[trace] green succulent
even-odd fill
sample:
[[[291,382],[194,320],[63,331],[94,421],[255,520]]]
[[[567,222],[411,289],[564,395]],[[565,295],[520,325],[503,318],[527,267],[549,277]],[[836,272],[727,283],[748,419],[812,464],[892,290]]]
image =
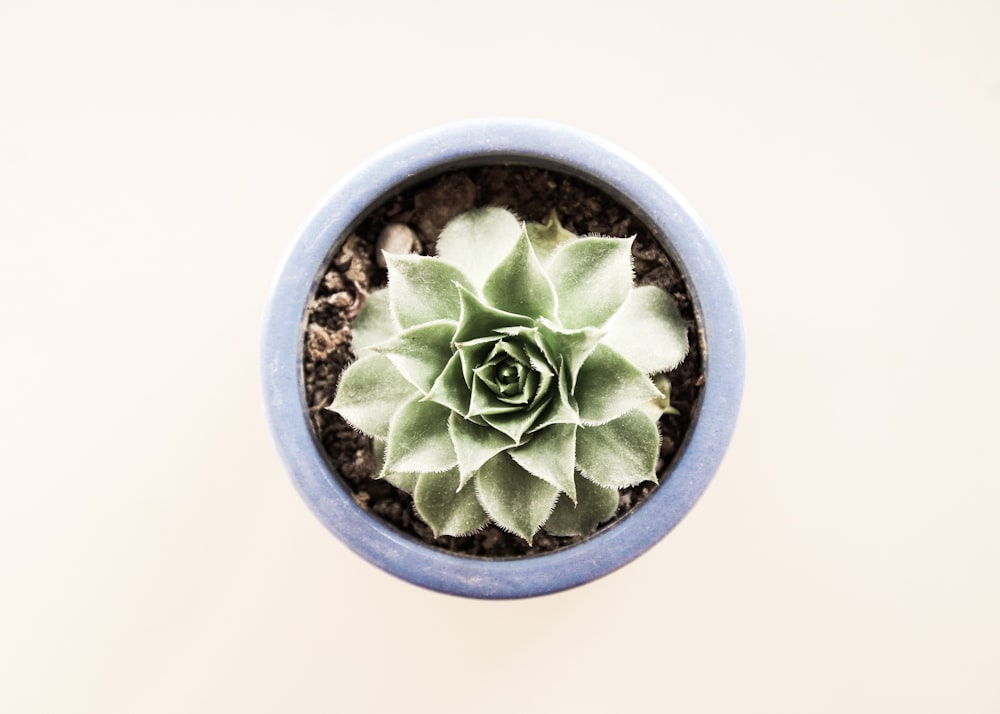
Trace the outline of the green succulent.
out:
[[[634,287],[630,239],[575,236],[564,229],[553,214],[546,224],[522,223],[503,208],[482,208],[463,213],[446,226],[437,242],[437,257],[386,254],[389,287],[372,293],[353,325],[353,346],[358,359],[344,371],[332,409],[374,440],[382,464],[379,477],[412,494],[417,514],[439,535],[465,535],[492,522],[530,542],[540,527],[555,535],[587,534],[616,513],[619,488],[656,480],[655,467],[659,450],[658,414],[669,410],[669,383],[661,376],[682,361],[688,349],[687,329],[672,298],[657,287]]]

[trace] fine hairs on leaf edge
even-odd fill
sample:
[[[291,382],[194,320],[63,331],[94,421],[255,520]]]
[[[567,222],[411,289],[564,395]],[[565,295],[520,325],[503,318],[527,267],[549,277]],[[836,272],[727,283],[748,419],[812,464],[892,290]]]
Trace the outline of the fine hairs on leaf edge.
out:
[[[559,497],[558,493],[544,518],[532,534],[530,538],[526,538],[521,534],[494,520],[488,509],[483,505],[480,499],[480,504],[486,512],[490,519],[486,526],[493,525],[502,531],[526,541],[531,548],[538,533],[538,532],[544,530],[544,524],[552,515],[558,503]],[[475,490],[477,499],[481,498],[480,486],[478,478],[472,478],[473,486]],[[536,478],[532,474],[532,478]]]
[[[579,466],[575,466],[576,470],[591,483],[603,489],[611,491],[619,492],[623,489],[637,486],[643,483],[651,482],[654,485],[659,485],[659,476],[654,472],[653,478],[648,478],[632,483],[619,486],[613,486],[600,483],[584,469]]]
[[[426,520],[418,510],[416,504],[416,500],[411,498],[411,510],[418,520],[430,529],[435,539],[439,539],[443,537],[463,538],[473,536],[484,531],[491,525],[498,525],[488,517],[486,522],[476,528],[460,533],[438,533],[433,525]]]

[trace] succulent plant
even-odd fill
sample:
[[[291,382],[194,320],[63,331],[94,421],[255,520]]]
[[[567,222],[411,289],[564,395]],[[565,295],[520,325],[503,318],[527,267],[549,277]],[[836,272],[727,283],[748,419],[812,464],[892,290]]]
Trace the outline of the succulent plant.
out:
[[[437,257],[385,254],[389,286],[370,295],[353,325],[353,346],[358,359],[344,371],[332,409],[373,439],[381,462],[379,477],[412,494],[417,514],[439,535],[465,535],[492,522],[530,542],[540,527],[555,535],[587,534],[616,513],[619,489],[655,479],[659,448],[658,415],[670,410],[668,373],[684,358],[688,348],[687,329],[672,298],[658,287],[634,287],[630,239],[574,235],[562,228],[554,212],[546,224],[522,223],[503,208],[482,208],[463,213],[444,228],[437,242]]]

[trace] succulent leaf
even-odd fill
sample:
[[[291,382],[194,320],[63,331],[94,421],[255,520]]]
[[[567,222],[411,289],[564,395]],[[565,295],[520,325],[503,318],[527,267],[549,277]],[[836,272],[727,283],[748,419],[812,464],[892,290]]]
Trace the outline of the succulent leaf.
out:
[[[469,416],[480,416],[489,421],[488,416],[513,413],[515,421],[523,421],[522,409],[518,406],[499,399],[493,387],[477,375],[473,379],[472,393],[470,403]]]
[[[359,314],[352,324],[352,346],[356,356],[361,357],[368,354],[367,348],[394,337],[399,332],[399,327],[392,318],[389,302],[389,292],[385,288],[370,293],[364,303]]]
[[[555,287],[536,257],[526,232],[522,232],[512,251],[491,273],[484,284],[482,292],[485,299],[496,309],[524,316],[555,318],[558,310],[558,304]]]
[[[537,432],[555,424],[580,424],[579,414],[575,399],[570,395],[568,386],[570,382],[568,375],[568,368],[561,362],[558,372],[559,378],[552,389],[554,393],[551,401],[547,404],[538,421],[531,428],[530,432]]]
[[[459,286],[458,291],[460,303],[460,314],[458,326],[454,339],[456,343],[461,343],[484,338],[497,331],[516,326],[529,327],[533,326],[533,320],[526,316],[507,312],[488,305],[466,288]]]
[[[597,328],[587,327],[576,329],[560,329],[545,321],[540,321],[539,330],[543,338],[543,343],[553,362],[557,361],[555,355],[559,355],[565,363],[568,379],[568,389],[574,390],[579,371],[603,337],[603,331]]]
[[[535,422],[530,417],[526,417],[515,409],[507,412],[498,411],[491,413],[485,413],[480,415],[484,422],[494,429],[504,434],[517,443],[520,444]]]
[[[462,486],[489,460],[498,454],[516,445],[515,441],[492,428],[479,425],[453,412],[449,418],[449,429],[457,456],[460,480]]]
[[[371,347],[372,351],[385,355],[411,384],[423,393],[427,394],[452,358],[451,341],[458,324],[449,320],[439,320],[422,324],[403,331],[388,341]]]
[[[526,222],[525,227],[537,257],[542,264],[546,265],[551,257],[562,244],[576,240],[577,236],[564,228],[559,221],[556,211],[552,209],[545,223]]]
[[[574,393],[578,406],[581,421],[588,426],[605,423],[661,395],[648,377],[610,347],[600,343],[583,365],[578,376]]]
[[[573,424],[555,424],[541,431],[525,444],[510,450],[510,457],[531,474],[555,486],[575,502],[577,497],[574,473],[577,425]]]
[[[489,517],[478,501],[475,491],[472,487],[460,488],[457,468],[441,473],[429,473],[421,475],[413,492],[414,505],[419,515],[432,529],[436,538],[443,535],[458,536],[466,535],[479,530],[488,523]]]
[[[424,323],[442,319],[457,320],[460,314],[460,299],[454,287],[456,283],[467,288],[473,287],[470,281],[458,268],[438,259],[411,254],[401,255],[386,254],[389,282],[390,308],[398,324],[404,329]]]
[[[682,361],[689,348],[687,328],[674,299],[662,290],[653,286],[642,286],[631,291],[623,306],[608,322],[605,343],[613,348],[627,360],[647,374],[672,370]]]
[[[559,489],[532,475],[511,459],[507,453],[502,453],[484,463],[475,479],[476,491],[479,501],[492,520],[504,529],[514,533],[531,542],[535,533],[551,513],[559,494]]]
[[[655,424],[642,410],[634,410],[605,424],[577,429],[576,466],[584,476],[600,486],[612,489],[619,489],[646,481],[656,482],[655,467],[659,452],[660,437]]]
[[[451,355],[447,364],[426,395],[427,400],[434,401],[448,408],[463,418],[467,418],[471,396],[471,392],[463,375],[463,364],[460,353],[456,352]]]
[[[417,481],[421,474],[417,473],[395,472],[381,473],[385,461],[386,443],[385,439],[377,438],[373,440],[373,450],[378,470],[380,473],[380,478],[384,478],[387,482],[400,489],[408,493],[412,493],[416,486]]]
[[[671,403],[672,384],[665,374],[661,373],[653,376],[653,382],[661,396],[651,401],[650,405],[655,411],[655,418],[659,418],[660,415],[667,414],[679,415],[680,413]]]
[[[342,374],[336,396],[329,409],[339,413],[358,430],[371,436],[388,438],[390,419],[403,402],[417,395],[416,389],[406,380],[386,357],[371,353],[350,365]]]
[[[522,232],[522,225],[510,212],[500,208],[488,207],[467,211],[449,222],[437,240],[437,252],[440,257],[459,267],[476,287],[481,287],[495,267],[509,254]]]
[[[587,237],[566,244],[555,253],[548,268],[558,296],[560,321],[566,328],[600,327],[621,307],[632,288],[633,280],[631,249],[633,239],[624,239],[597,237]]]
[[[390,472],[411,472],[428,473],[441,472],[457,466],[458,460],[447,425],[450,414],[448,409],[434,402],[424,401],[417,397],[402,405],[394,415],[390,423],[383,475]]]
[[[565,493],[561,494],[554,510],[543,526],[547,533],[560,536],[586,535],[593,532],[597,526],[613,516],[619,506],[619,494],[617,490],[600,486],[577,473],[576,484],[578,497],[576,503],[569,499]]]

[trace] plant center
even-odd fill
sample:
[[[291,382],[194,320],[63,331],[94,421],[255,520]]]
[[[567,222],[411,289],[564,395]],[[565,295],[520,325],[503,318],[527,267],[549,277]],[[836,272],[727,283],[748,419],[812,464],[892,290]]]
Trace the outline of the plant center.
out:
[[[516,394],[520,391],[520,375],[522,370],[513,359],[509,359],[496,366],[495,379],[501,396],[512,396]]]
[[[500,384],[505,385],[513,384],[517,382],[517,370],[515,366],[509,362],[507,362],[499,367],[497,374],[497,379]]]

